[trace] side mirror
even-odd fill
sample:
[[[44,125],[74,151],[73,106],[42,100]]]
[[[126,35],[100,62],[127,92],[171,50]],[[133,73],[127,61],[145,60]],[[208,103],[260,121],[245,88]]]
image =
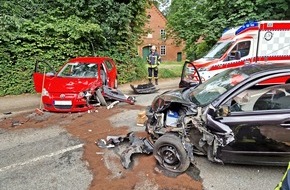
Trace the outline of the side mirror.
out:
[[[240,60],[241,58],[241,52],[239,51],[234,51],[230,52],[228,56],[225,60],[225,61],[236,60]]]
[[[216,113],[217,117],[224,117],[229,115],[230,113],[230,109],[228,105],[224,105],[220,107],[219,108],[217,111],[217,115]]]

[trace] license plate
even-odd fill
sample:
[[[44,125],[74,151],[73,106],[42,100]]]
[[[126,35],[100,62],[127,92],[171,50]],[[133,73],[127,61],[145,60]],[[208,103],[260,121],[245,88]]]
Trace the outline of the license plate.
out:
[[[72,101],[56,101],[58,100],[54,101],[54,105],[72,105]]]

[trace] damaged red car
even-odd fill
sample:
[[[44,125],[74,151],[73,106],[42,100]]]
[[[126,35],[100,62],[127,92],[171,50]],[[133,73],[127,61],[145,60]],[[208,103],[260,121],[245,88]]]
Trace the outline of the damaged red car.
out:
[[[116,90],[118,82],[117,81],[117,69],[114,60],[108,57],[78,57],[69,60],[58,72],[54,72],[52,68],[46,70],[47,67],[42,64],[36,63],[33,76],[35,91],[41,93],[44,110],[56,112],[77,112],[86,111],[93,108],[93,106],[97,104],[106,105],[106,101],[105,98],[111,95],[115,96],[117,100],[129,101],[130,104],[133,100],[129,100],[122,93]]]

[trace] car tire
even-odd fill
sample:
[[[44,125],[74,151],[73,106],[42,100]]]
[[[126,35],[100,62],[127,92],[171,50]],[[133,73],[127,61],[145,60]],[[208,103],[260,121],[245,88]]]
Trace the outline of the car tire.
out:
[[[172,172],[181,173],[187,170],[190,164],[190,161],[186,151],[183,146],[181,140],[178,136],[169,133],[164,135],[157,139],[157,140],[154,145],[153,153],[154,157],[158,160],[159,163],[163,168]]]
[[[101,90],[99,89],[97,89],[96,92],[97,97],[99,101],[102,106],[107,106],[107,103],[103,95],[102,94]]]

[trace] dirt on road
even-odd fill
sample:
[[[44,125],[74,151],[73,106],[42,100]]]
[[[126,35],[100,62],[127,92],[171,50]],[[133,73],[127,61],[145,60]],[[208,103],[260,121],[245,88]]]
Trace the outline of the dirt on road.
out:
[[[110,119],[112,115],[117,115],[121,113],[128,114],[134,109],[136,113],[146,108],[139,105],[133,105],[121,104],[111,109],[107,109],[104,107],[97,108],[95,112],[87,113],[52,113],[46,112],[39,114],[34,111],[20,114],[16,116],[4,118],[0,123],[1,130],[7,130],[11,131],[28,128],[42,128],[54,126],[56,124],[66,129],[69,133],[83,141],[85,145],[84,148],[83,161],[87,163],[87,166],[93,174],[93,179],[90,186],[91,190],[124,189],[132,189],[141,190],[145,189],[156,190],[198,190],[202,189],[202,182],[199,177],[199,173],[197,169],[192,167],[188,172],[179,175],[166,173],[160,169],[153,155],[139,154],[132,157],[133,161],[128,169],[123,168],[119,157],[120,151],[118,147],[110,149],[103,149],[98,147],[95,142],[99,139],[104,139],[110,135],[125,135],[132,129],[124,123],[116,127],[114,122]],[[136,135],[142,137],[147,137],[146,133],[141,126]],[[138,115],[136,114],[133,118]]]

